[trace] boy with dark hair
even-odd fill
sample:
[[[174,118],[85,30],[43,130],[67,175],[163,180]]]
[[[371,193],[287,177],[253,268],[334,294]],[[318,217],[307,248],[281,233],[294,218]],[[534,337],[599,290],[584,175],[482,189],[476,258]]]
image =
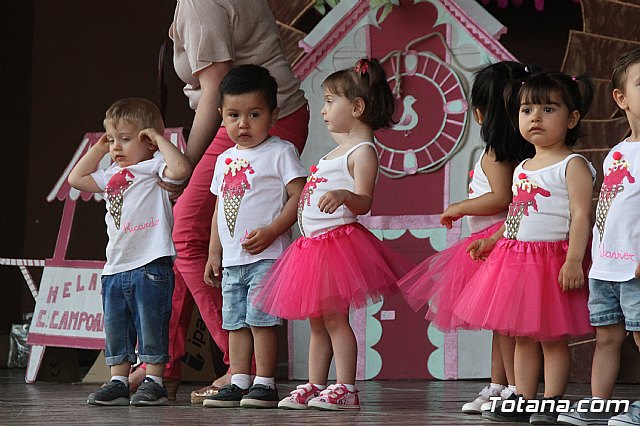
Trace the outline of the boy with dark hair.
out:
[[[593,262],[589,275],[589,308],[591,325],[596,328],[596,346],[593,359],[591,383],[592,399],[611,399],[615,382],[619,372],[621,348],[626,338],[627,331],[632,332],[636,345],[640,346],[640,226],[640,211],[637,207],[640,197],[640,147],[640,48],[621,55],[617,60],[612,75],[613,97],[620,109],[625,112],[631,131],[630,136],[612,148],[604,161],[604,178],[596,210],[596,223],[593,230],[592,251]],[[576,410],[559,416],[558,421],[563,424],[582,425],[640,425],[640,400],[630,405],[628,412],[611,417],[616,412],[580,412]],[[579,401],[584,406],[589,406],[590,401]]]
[[[205,407],[245,407],[270,408],[278,406],[279,398],[275,383],[275,373],[278,343],[275,326],[282,324],[281,319],[257,310],[252,303],[252,297],[259,292],[261,279],[291,241],[291,227],[296,221],[297,203],[305,181],[306,174],[300,162],[296,148],[291,143],[269,135],[269,130],[276,122],[279,110],[276,103],[277,83],[265,68],[254,65],[243,65],[232,69],[220,83],[220,111],[228,135],[237,144],[218,156],[210,191],[217,197],[212,223],[209,253],[204,279],[209,285],[219,285],[222,275],[223,317],[223,328],[229,331],[231,384],[225,386],[215,395],[202,401]],[[251,384],[252,353],[256,359],[256,377]]]

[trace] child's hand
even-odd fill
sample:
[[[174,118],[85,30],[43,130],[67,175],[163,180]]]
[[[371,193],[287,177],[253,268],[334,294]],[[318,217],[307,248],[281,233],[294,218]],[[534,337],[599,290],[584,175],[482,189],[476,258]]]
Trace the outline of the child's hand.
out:
[[[250,232],[247,236],[244,242],[242,242],[242,247],[248,252],[253,255],[257,255],[263,251],[271,245],[278,235],[276,235],[268,225],[264,227],[258,228]]]
[[[106,154],[110,152],[110,143],[107,137],[107,135],[105,132],[99,139],[94,146],[94,149],[96,149],[100,151],[104,154]]]
[[[635,274],[635,278],[640,279],[640,263],[639,263],[636,268],[635,271],[634,276]]]
[[[152,128],[146,128],[142,130],[139,133],[138,137],[141,142],[149,143],[152,145],[156,146],[158,145],[156,137],[161,136],[160,134],[156,129]]]
[[[447,229],[451,229],[454,222],[465,216],[459,212],[459,203],[455,203],[449,205],[445,211],[441,214],[440,221],[441,225],[445,226]]]
[[[330,214],[334,213],[337,209],[339,207],[344,204],[351,194],[350,191],[344,190],[334,190],[326,193],[321,197],[318,203],[318,206],[321,212],[324,212]]]
[[[491,238],[482,238],[484,239],[475,240],[468,246],[466,251],[469,253],[471,258],[476,261],[481,260],[486,260],[489,254],[497,242]]]
[[[582,262],[575,260],[566,260],[560,271],[558,278],[558,282],[564,292],[565,291],[581,288],[584,284],[584,275],[582,267]]]
[[[205,267],[204,278],[205,283],[211,286],[216,287],[221,287],[221,256],[209,254],[209,256]]]

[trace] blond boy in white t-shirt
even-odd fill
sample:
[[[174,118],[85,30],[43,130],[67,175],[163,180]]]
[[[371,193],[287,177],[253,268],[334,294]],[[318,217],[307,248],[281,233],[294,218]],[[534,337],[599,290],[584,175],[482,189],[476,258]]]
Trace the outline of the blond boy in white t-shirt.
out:
[[[106,112],[104,122],[106,132],[77,163],[68,177],[69,184],[80,191],[104,193],[107,210],[105,218],[109,239],[106,251],[107,261],[102,272],[102,294],[105,330],[105,356],[112,373],[111,381],[89,396],[87,403],[101,406],[130,405],[139,406],[168,404],[167,393],[162,380],[165,365],[168,360],[168,334],[174,279],[172,264],[175,251],[171,238],[173,223],[172,207],[168,192],[158,185],[158,179],[172,183],[179,183],[188,177],[191,170],[188,160],[174,145],[163,136],[164,126],[160,111],[151,101],[139,98],[117,100]],[[147,375],[135,394],[129,398],[128,374],[131,366],[139,357],[147,366]],[[113,163],[105,170],[96,170],[105,154],[110,154]]]

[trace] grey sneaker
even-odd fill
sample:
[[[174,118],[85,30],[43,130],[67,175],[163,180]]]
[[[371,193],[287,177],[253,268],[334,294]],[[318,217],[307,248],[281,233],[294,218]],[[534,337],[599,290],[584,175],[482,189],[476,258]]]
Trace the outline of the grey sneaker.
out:
[[[253,408],[276,408],[280,400],[277,389],[275,388],[271,388],[267,386],[259,384],[254,384],[246,395],[244,395],[240,403],[240,407]]]
[[[165,387],[161,386],[150,378],[146,377],[138,388],[135,394],[131,396],[130,404],[134,406],[153,406],[168,405],[168,395]]]
[[[581,403],[583,407],[588,408],[589,402],[594,398],[586,398],[571,405],[570,412],[560,414],[557,419],[558,423],[569,425],[584,426],[607,425],[609,420],[614,413],[604,412],[578,412],[576,407]]]
[[[93,393],[88,396],[87,404],[93,405],[114,406],[129,406],[129,386],[118,380],[112,380]]]
[[[636,401],[632,403],[628,412],[612,417],[608,422],[608,426],[621,426],[636,425],[640,425],[640,401]]]
[[[240,407],[241,399],[250,391],[242,389],[233,383],[222,387],[215,395],[206,398],[203,402],[203,407],[212,407],[225,408]]]
[[[554,397],[546,397],[542,399],[541,404],[542,408],[541,411],[532,414],[529,421],[530,424],[541,425],[556,425],[559,413],[556,406],[554,405],[552,410],[548,408],[549,403],[545,404],[544,403],[545,400],[557,400],[561,399],[561,396]]]
[[[497,422],[516,422],[518,423],[523,422],[528,423],[530,420],[531,414],[526,412],[519,412],[516,408],[520,400],[524,400],[524,396],[513,394],[508,398],[498,403],[493,411],[490,410],[482,412],[482,418],[485,419]],[[503,410],[503,405],[506,401],[513,401],[515,406],[514,409],[507,408],[506,404]]]

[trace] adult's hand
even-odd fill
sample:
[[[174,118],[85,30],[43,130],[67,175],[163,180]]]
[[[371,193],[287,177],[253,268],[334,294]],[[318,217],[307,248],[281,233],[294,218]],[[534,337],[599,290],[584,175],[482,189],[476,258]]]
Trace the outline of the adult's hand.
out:
[[[174,184],[163,181],[159,179],[157,184],[162,188],[166,190],[170,193],[170,200],[175,201],[184,191],[188,184],[189,178],[183,182],[179,184]]]

